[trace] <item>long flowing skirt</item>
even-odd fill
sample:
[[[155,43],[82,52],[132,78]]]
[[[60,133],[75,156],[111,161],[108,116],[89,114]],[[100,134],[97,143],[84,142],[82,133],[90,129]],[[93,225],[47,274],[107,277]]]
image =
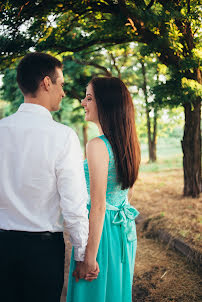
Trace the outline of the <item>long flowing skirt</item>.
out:
[[[136,230],[134,225],[133,231],[135,232],[135,240],[131,241],[123,240],[122,226],[119,224],[112,224],[116,214],[116,211],[106,210],[104,225],[98,252],[97,259],[98,265],[99,263],[100,272],[97,279],[90,282],[83,279],[76,283],[74,277],[72,277],[72,272],[74,271],[76,263],[73,258],[74,253],[73,249],[72,252],[69,275],[67,299],[67,302],[108,302],[132,302],[132,290],[134,267],[137,243]],[[133,222],[135,226],[135,221],[133,221]]]

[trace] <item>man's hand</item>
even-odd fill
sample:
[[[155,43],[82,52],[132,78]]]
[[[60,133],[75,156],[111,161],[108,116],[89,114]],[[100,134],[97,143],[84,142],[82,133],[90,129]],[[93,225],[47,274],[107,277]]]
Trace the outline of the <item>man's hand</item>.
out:
[[[86,269],[84,265],[84,262],[76,262],[76,267],[72,275],[74,277],[75,277],[76,282],[80,281],[78,280],[84,278],[85,278],[86,273]]]
[[[96,279],[99,273],[99,266],[96,260],[93,264],[93,262],[87,262],[86,260],[83,262],[78,262],[76,263],[76,267],[72,275],[75,277],[77,283],[79,280],[80,279],[84,279],[90,281]]]

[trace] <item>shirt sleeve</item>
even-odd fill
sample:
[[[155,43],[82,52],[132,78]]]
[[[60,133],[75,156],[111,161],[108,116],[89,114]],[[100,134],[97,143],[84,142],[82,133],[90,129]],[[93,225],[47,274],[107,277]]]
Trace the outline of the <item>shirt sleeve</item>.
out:
[[[74,248],[74,259],[77,261],[83,261],[85,254],[85,249],[87,244],[89,229],[89,225],[87,205],[88,194],[87,191],[85,178],[83,164],[83,157],[81,149],[79,140],[75,132],[71,128],[68,135],[64,148],[60,154],[56,162],[56,171],[57,183],[58,191],[60,195],[60,204],[64,221],[64,225],[65,229],[69,232],[70,236],[70,240]]]

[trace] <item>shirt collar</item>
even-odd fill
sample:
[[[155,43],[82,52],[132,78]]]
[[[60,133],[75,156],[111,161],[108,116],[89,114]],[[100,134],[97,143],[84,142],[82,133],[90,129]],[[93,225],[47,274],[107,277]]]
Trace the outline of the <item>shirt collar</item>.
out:
[[[52,116],[48,109],[47,109],[44,107],[40,105],[31,103],[25,103],[21,104],[18,110],[20,112],[28,112],[37,113],[43,115],[52,119]]]

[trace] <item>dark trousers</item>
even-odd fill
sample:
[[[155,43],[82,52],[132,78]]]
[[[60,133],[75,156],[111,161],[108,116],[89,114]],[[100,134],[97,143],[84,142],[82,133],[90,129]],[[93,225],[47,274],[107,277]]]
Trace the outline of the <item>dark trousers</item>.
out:
[[[59,302],[64,280],[64,255],[65,251],[63,235],[62,233],[35,233],[11,231],[0,232],[0,302]]]

